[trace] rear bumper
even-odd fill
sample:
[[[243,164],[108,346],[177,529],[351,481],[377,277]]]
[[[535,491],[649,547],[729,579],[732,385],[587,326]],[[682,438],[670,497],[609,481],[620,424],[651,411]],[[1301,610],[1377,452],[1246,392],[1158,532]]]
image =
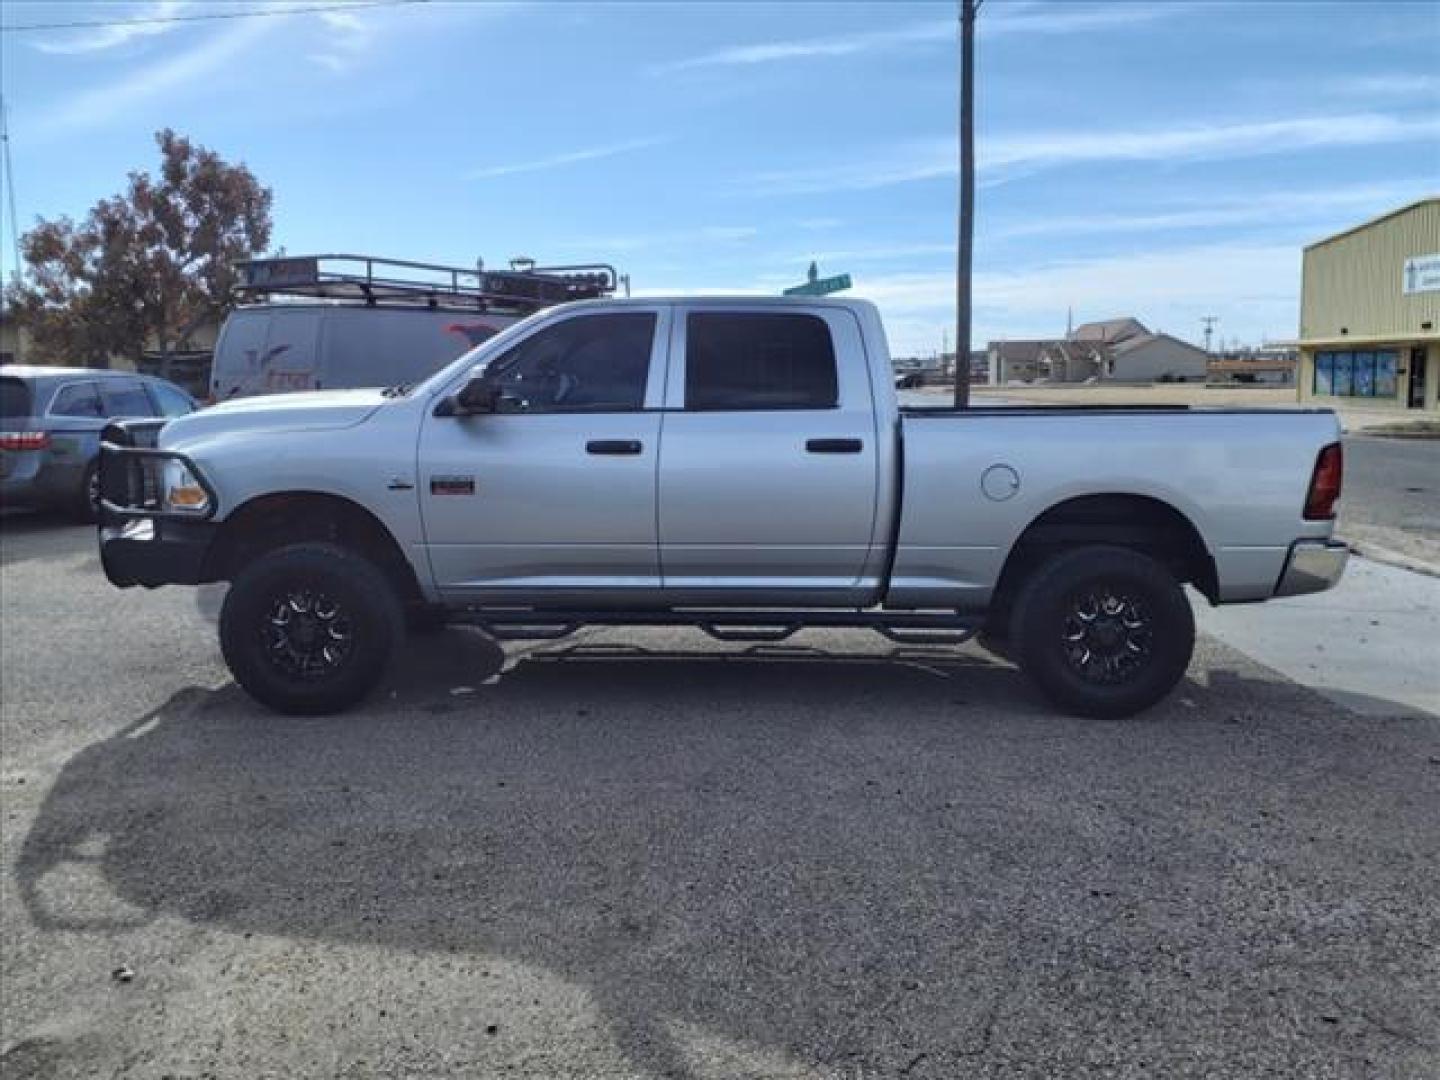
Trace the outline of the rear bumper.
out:
[[[1275,592],[1276,597],[1294,596],[1324,591],[1333,587],[1342,577],[1350,553],[1348,545],[1341,542],[1326,540],[1301,540],[1292,545]]]
[[[113,585],[123,588],[138,585],[153,587],[165,584],[198,584],[202,581],[206,558],[218,527],[210,522],[195,522],[160,519],[133,519],[124,522],[102,526],[99,532],[100,561],[106,577]]]

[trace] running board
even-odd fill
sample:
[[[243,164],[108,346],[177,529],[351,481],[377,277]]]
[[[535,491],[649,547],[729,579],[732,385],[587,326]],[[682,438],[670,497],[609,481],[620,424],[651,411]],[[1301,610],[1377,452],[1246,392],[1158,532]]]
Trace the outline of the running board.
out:
[[[898,643],[909,645],[958,645],[977,634],[983,620],[978,616],[939,611],[747,609],[686,608],[646,610],[591,610],[475,607],[451,612],[450,622],[474,625],[501,640],[548,640],[567,636],[583,626],[686,626],[696,628],[716,639],[731,642],[778,642],[805,628],[848,628],[873,630]]]

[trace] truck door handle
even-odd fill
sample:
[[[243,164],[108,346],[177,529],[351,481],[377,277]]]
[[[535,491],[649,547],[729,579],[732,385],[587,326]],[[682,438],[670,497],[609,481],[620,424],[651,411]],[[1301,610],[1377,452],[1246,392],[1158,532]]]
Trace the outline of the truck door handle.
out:
[[[639,440],[592,440],[587,442],[586,447],[587,453],[594,455],[638,455],[642,453],[643,445]]]
[[[817,438],[806,440],[806,451],[812,453],[837,454],[857,454],[862,452],[863,446],[862,440],[857,438]]]

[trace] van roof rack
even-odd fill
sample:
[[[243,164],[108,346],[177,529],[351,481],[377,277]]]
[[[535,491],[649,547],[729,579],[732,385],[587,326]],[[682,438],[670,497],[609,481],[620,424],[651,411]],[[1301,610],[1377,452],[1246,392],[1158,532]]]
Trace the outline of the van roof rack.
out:
[[[493,311],[527,314],[557,303],[612,295],[620,279],[614,267],[608,264],[537,267],[529,260],[515,260],[515,266],[524,268],[490,272],[479,262],[471,269],[361,255],[326,254],[245,260],[235,263],[238,280],[233,290],[241,302],[264,302],[271,295],[425,308]]]

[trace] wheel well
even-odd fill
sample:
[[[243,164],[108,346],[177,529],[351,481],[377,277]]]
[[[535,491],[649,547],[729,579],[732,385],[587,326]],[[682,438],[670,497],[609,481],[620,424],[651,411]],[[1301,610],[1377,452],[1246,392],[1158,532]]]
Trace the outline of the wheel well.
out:
[[[389,578],[404,603],[420,603],[423,598],[414,571],[387,527],[369,511],[347,498],[321,493],[301,491],[264,495],[244,504],[222,522],[219,531],[208,552],[202,574],[204,581],[230,580],[247,564],[266,552],[289,544],[312,541],[333,543],[364,555]]]
[[[1003,568],[990,607],[1004,619],[1021,584],[1036,565],[1057,552],[1084,544],[1105,544],[1138,550],[1165,564],[1179,581],[1191,583],[1213,603],[1218,595],[1216,567],[1192,521],[1172,506],[1153,497],[1125,494],[1106,494],[1077,497],[1058,504],[1036,518],[1017,539]]]

